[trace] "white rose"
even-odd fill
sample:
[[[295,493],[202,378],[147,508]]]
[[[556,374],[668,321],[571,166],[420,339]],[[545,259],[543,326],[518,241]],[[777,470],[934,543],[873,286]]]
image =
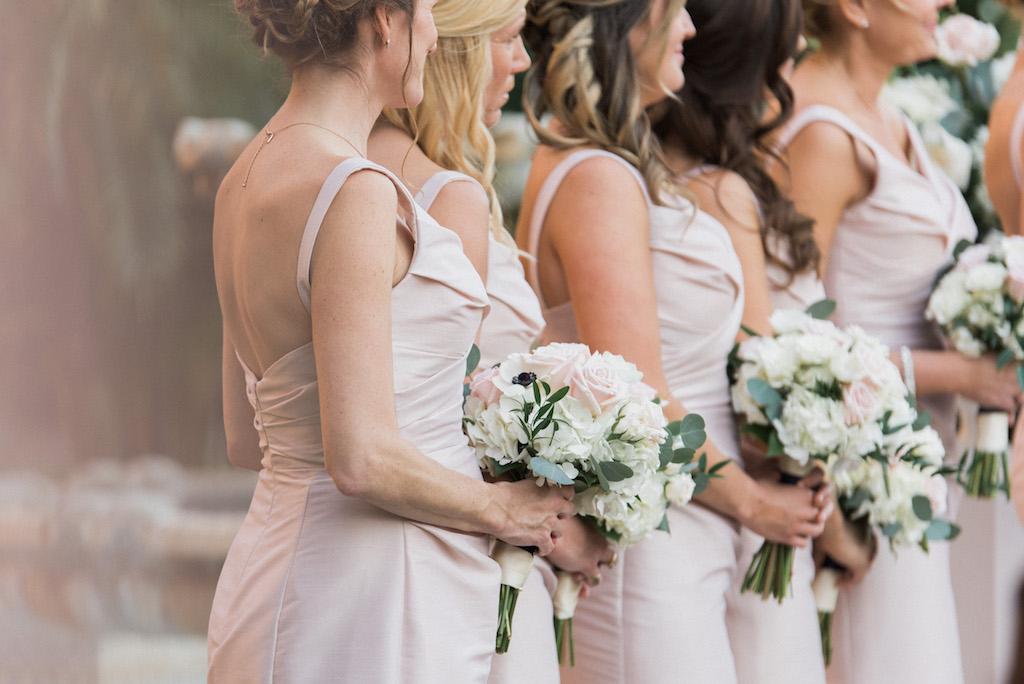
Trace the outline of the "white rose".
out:
[[[801,464],[806,464],[811,457],[824,457],[836,452],[842,445],[847,432],[843,407],[840,402],[821,397],[801,386],[795,386],[784,403],[782,414],[773,424],[787,455]]]
[[[932,161],[963,191],[968,188],[974,161],[972,149],[968,143],[951,134],[938,121],[925,121],[920,126],[921,136]]]
[[[884,100],[905,112],[910,119],[920,125],[927,121],[939,122],[947,115],[959,107],[951,96],[948,83],[931,75],[919,75],[895,79],[884,86],[882,96]]]
[[[981,291],[988,291],[997,292],[1001,290],[1006,279],[1007,275],[1007,270],[1002,264],[987,262],[973,268],[967,273],[967,277],[965,285],[968,291],[973,293]]]

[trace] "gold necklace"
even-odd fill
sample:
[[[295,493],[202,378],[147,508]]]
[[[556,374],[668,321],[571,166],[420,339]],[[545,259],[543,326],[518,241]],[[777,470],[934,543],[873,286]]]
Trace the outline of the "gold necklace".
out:
[[[265,134],[251,160],[242,183],[243,188],[247,187],[247,182],[252,168],[258,155],[265,145],[270,143],[276,134],[294,126],[301,125],[308,125],[316,127],[331,133],[339,138],[349,145],[358,155],[365,158],[366,154],[363,152],[344,136],[337,132],[324,126],[310,122],[296,122],[280,128],[276,131],[270,131],[269,126],[265,129]]]

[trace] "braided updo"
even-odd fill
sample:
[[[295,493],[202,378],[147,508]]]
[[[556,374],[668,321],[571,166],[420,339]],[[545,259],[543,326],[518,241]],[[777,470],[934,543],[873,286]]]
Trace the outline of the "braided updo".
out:
[[[411,24],[415,0],[234,0],[235,11],[254,27],[253,42],[265,50],[279,56],[290,68],[314,60],[330,64],[347,55],[357,43],[359,22],[371,17],[377,8],[393,9],[406,13]]]
[[[653,0],[531,0],[528,5],[528,20],[523,34],[534,55],[534,65],[528,73],[524,85],[524,110],[542,143],[559,148],[593,145],[617,154],[635,166],[644,177],[650,196],[657,202],[665,189],[676,191],[643,107],[635,58],[629,40],[631,30],[649,17]],[[683,7],[683,0],[668,0],[664,19],[655,29],[650,41],[666,41],[671,21]],[[548,112],[569,130],[566,136],[555,134],[541,125],[541,118]]]

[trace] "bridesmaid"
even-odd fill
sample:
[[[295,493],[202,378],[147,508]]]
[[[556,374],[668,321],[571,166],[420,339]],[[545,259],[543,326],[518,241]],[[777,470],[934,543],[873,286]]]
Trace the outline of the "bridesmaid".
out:
[[[686,42],[685,83],[676,100],[670,101],[653,128],[663,143],[669,166],[684,180],[702,207],[726,228],[741,265],[744,284],[743,325],[762,334],[772,334],[769,318],[775,307],[804,309],[826,297],[816,271],[819,254],[812,233],[812,221],[796,212],[791,202],[783,196],[767,171],[773,135],[792,113],[793,97],[787,81],[801,38],[802,18],[800,0],[689,0],[687,7],[695,24],[696,36]],[[744,645],[735,652],[739,681],[764,682],[825,682],[817,614],[811,586],[815,570],[810,547],[796,550],[791,592],[781,604],[763,600],[755,593],[735,594],[728,616],[730,638]],[[847,566],[849,577],[859,579],[870,565],[871,549],[847,535],[841,514],[828,517],[825,533],[815,541],[815,546]],[[741,572],[747,568],[764,539],[748,529],[742,529]],[[762,450],[747,444],[743,455],[750,471],[767,466],[776,479],[771,460],[765,463]],[[787,635],[779,639],[765,639],[764,634]]]
[[[1015,61],[1011,75],[992,105],[989,118],[989,137],[985,147],[984,177],[989,195],[1000,219],[1004,231],[1007,235],[1024,234],[1021,196],[1024,191],[1024,91],[1024,52],[1020,52]],[[1000,0],[1019,18],[1024,17],[1024,3],[1020,0]],[[1024,28],[1022,28],[1022,40],[1024,40]]]
[[[779,139],[787,154],[789,187],[797,209],[815,220],[815,236],[822,254],[820,267],[827,294],[838,303],[834,319],[839,325],[858,324],[890,347],[910,387],[915,385],[921,406],[932,414],[933,424],[943,438],[949,462],[961,455],[955,439],[956,393],[1011,412],[1018,397],[1014,366],[997,372],[993,358],[972,359],[944,349],[937,332],[922,315],[937,271],[945,265],[959,239],[973,239],[977,232],[960,192],[931,162],[919,135],[905,117],[879,99],[881,90],[893,68],[934,57],[938,11],[951,0],[804,0],[806,26],[821,47],[798,65],[793,77],[797,113]],[[851,684],[895,681],[939,683],[963,681],[960,645],[950,575],[948,542],[937,542],[927,555],[918,548],[901,549],[898,556],[883,548],[863,582],[842,592],[833,627],[834,653],[829,681]],[[954,517],[960,490],[951,488],[947,517]]]
[[[466,353],[488,302],[483,286],[454,236],[417,209],[394,175],[363,158],[369,132],[383,107],[418,102],[422,96],[422,69],[437,37],[431,14],[433,0],[356,0],[332,3],[237,0],[237,9],[255,27],[254,40],[284,59],[293,76],[288,98],[226,176],[217,197],[214,227],[215,273],[224,321],[224,409],[231,461],[261,471],[251,506],[225,562],[215,596],[209,627],[209,682],[322,682],[339,680],[384,682],[487,681],[492,656],[499,571],[487,555],[487,534],[550,553],[572,508],[569,491],[523,483],[485,483],[461,431],[461,388]]]
[[[487,128],[497,123],[517,75],[531,64],[520,35],[526,18],[526,0],[439,0],[432,13],[439,33],[438,48],[424,67],[424,100],[412,109],[387,109],[370,136],[369,155],[397,174],[416,193],[415,200],[442,225],[458,233],[468,251],[486,237],[487,260],[482,264],[491,308],[478,333],[482,368],[497,364],[513,352],[528,351],[544,327],[539,302],[526,280],[514,240],[505,228],[494,185],[494,143]],[[550,565],[539,557],[517,603],[510,651],[493,659],[490,682],[558,682],[559,676],[552,617],[555,577]],[[593,527],[575,517],[566,523],[565,531],[548,560],[585,578],[599,575],[599,562],[610,563],[614,550]]]
[[[710,463],[738,457],[725,370],[726,358],[738,331],[742,309],[742,281],[738,262],[723,227],[683,198],[661,156],[645,110],[682,86],[682,42],[694,32],[682,3],[676,0],[548,1],[532,4],[525,34],[537,62],[527,77],[525,109],[540,140],[525,191],[516,239],[535,257],[526,268],[545,309],[547,341],[582,341],[594,349],[615,352],[636,363],[661,396],[670,419],[683,418],[687,409],[699,411],[708,422]],[[821,531],[821,505],[809,490],[754,481],[732,465],[692,504],[669,512],[671,535],[658,534],[627,551],[576,611],[576,668],[563,668],[563,682],[737,682],[732,647],[726,625],[727,595],[737,581],[741,523],[772,539],[801,546]],[[699,657],[679,658],[680,647]],[[551,124],[540,126],[541,117],[551,113]]]

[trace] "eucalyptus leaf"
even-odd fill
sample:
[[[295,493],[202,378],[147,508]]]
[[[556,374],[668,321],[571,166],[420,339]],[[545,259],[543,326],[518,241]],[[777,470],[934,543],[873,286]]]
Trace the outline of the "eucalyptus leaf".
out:
[[[892,537],[898,533],[903,529],[903,524],[899,522],[895,522],[883,526],[881,530],[883,534],[887,537]]]
[[[669,523],[667,513],[662,519],[658,526],[655,529],[670,533]]]
[[[685,447],[696,449],[703,445],[706,440],[705,423],[703,417],[695,413],[688,413],[680,422],[679,431],[679,435]]]
[[[996,362],[997,366],[997,369],[1000,369],[1015,359],[1014,352],[1010,349],[1004,349],[998,354]]]
[[[611,461],[606,461],[599,464],[598,468],[608,482],[615,482],[624,480],[633,476],[634,472],[629,466],[619,462]]]
[[[467,357],[466,364],[466,377],[471,376],[478,366],[480,361],[481,356],[480,351],[476,344],[472,344]]]
[[[823,320],[828,319],[834,312],[836,308],[836,301],[826,298],[810,305],[804,312],[816,319]]]
[[[673,459],[674,451],[671,444],[672,438],[670,437],[659,446],[659,470],[663,470]]]
[[[573,484],[573,480],[569,478],[563,470],[552,462],[537,456],[530,458],[530,469],[538,476],[548,479],[561,485],[569,485]]]
[[[942,540],[953,539],[959,534],[960,528],[945,520],[939,519],[931,521],[926,530],[926,538],[933,541]]]
[[[698,495],[704,491],[709,484],[710,478],[705,472],[696,472],[693,476],[695,487],[692,496]]]
[[[776,431],[772,431],[769,436],[768,447],[766,454],[769,457],[775,457],[785,455],[785,449]]]
[[[747,383],[747,387],[753,400],[760,406],[768,419],[771,420],[777,419],[781,414],[782,404],[782,398],[780,393],[767,382],[759,378],[750,378]]]
[[[912,503],[912,507],[915,514],[921,521],[931,521],[933,516],[932,504],[928,497],[921,495],[913,496]]]
[[[930,425],[932,421],[932,417],[930,413],[926,411],[920,411],[912,426],[914,431],[918,431]]]
[[[696,454],[696,449],[685,447],[684,448],[674,449],[671,462],[679,464],[686,464],[692,461]]]

